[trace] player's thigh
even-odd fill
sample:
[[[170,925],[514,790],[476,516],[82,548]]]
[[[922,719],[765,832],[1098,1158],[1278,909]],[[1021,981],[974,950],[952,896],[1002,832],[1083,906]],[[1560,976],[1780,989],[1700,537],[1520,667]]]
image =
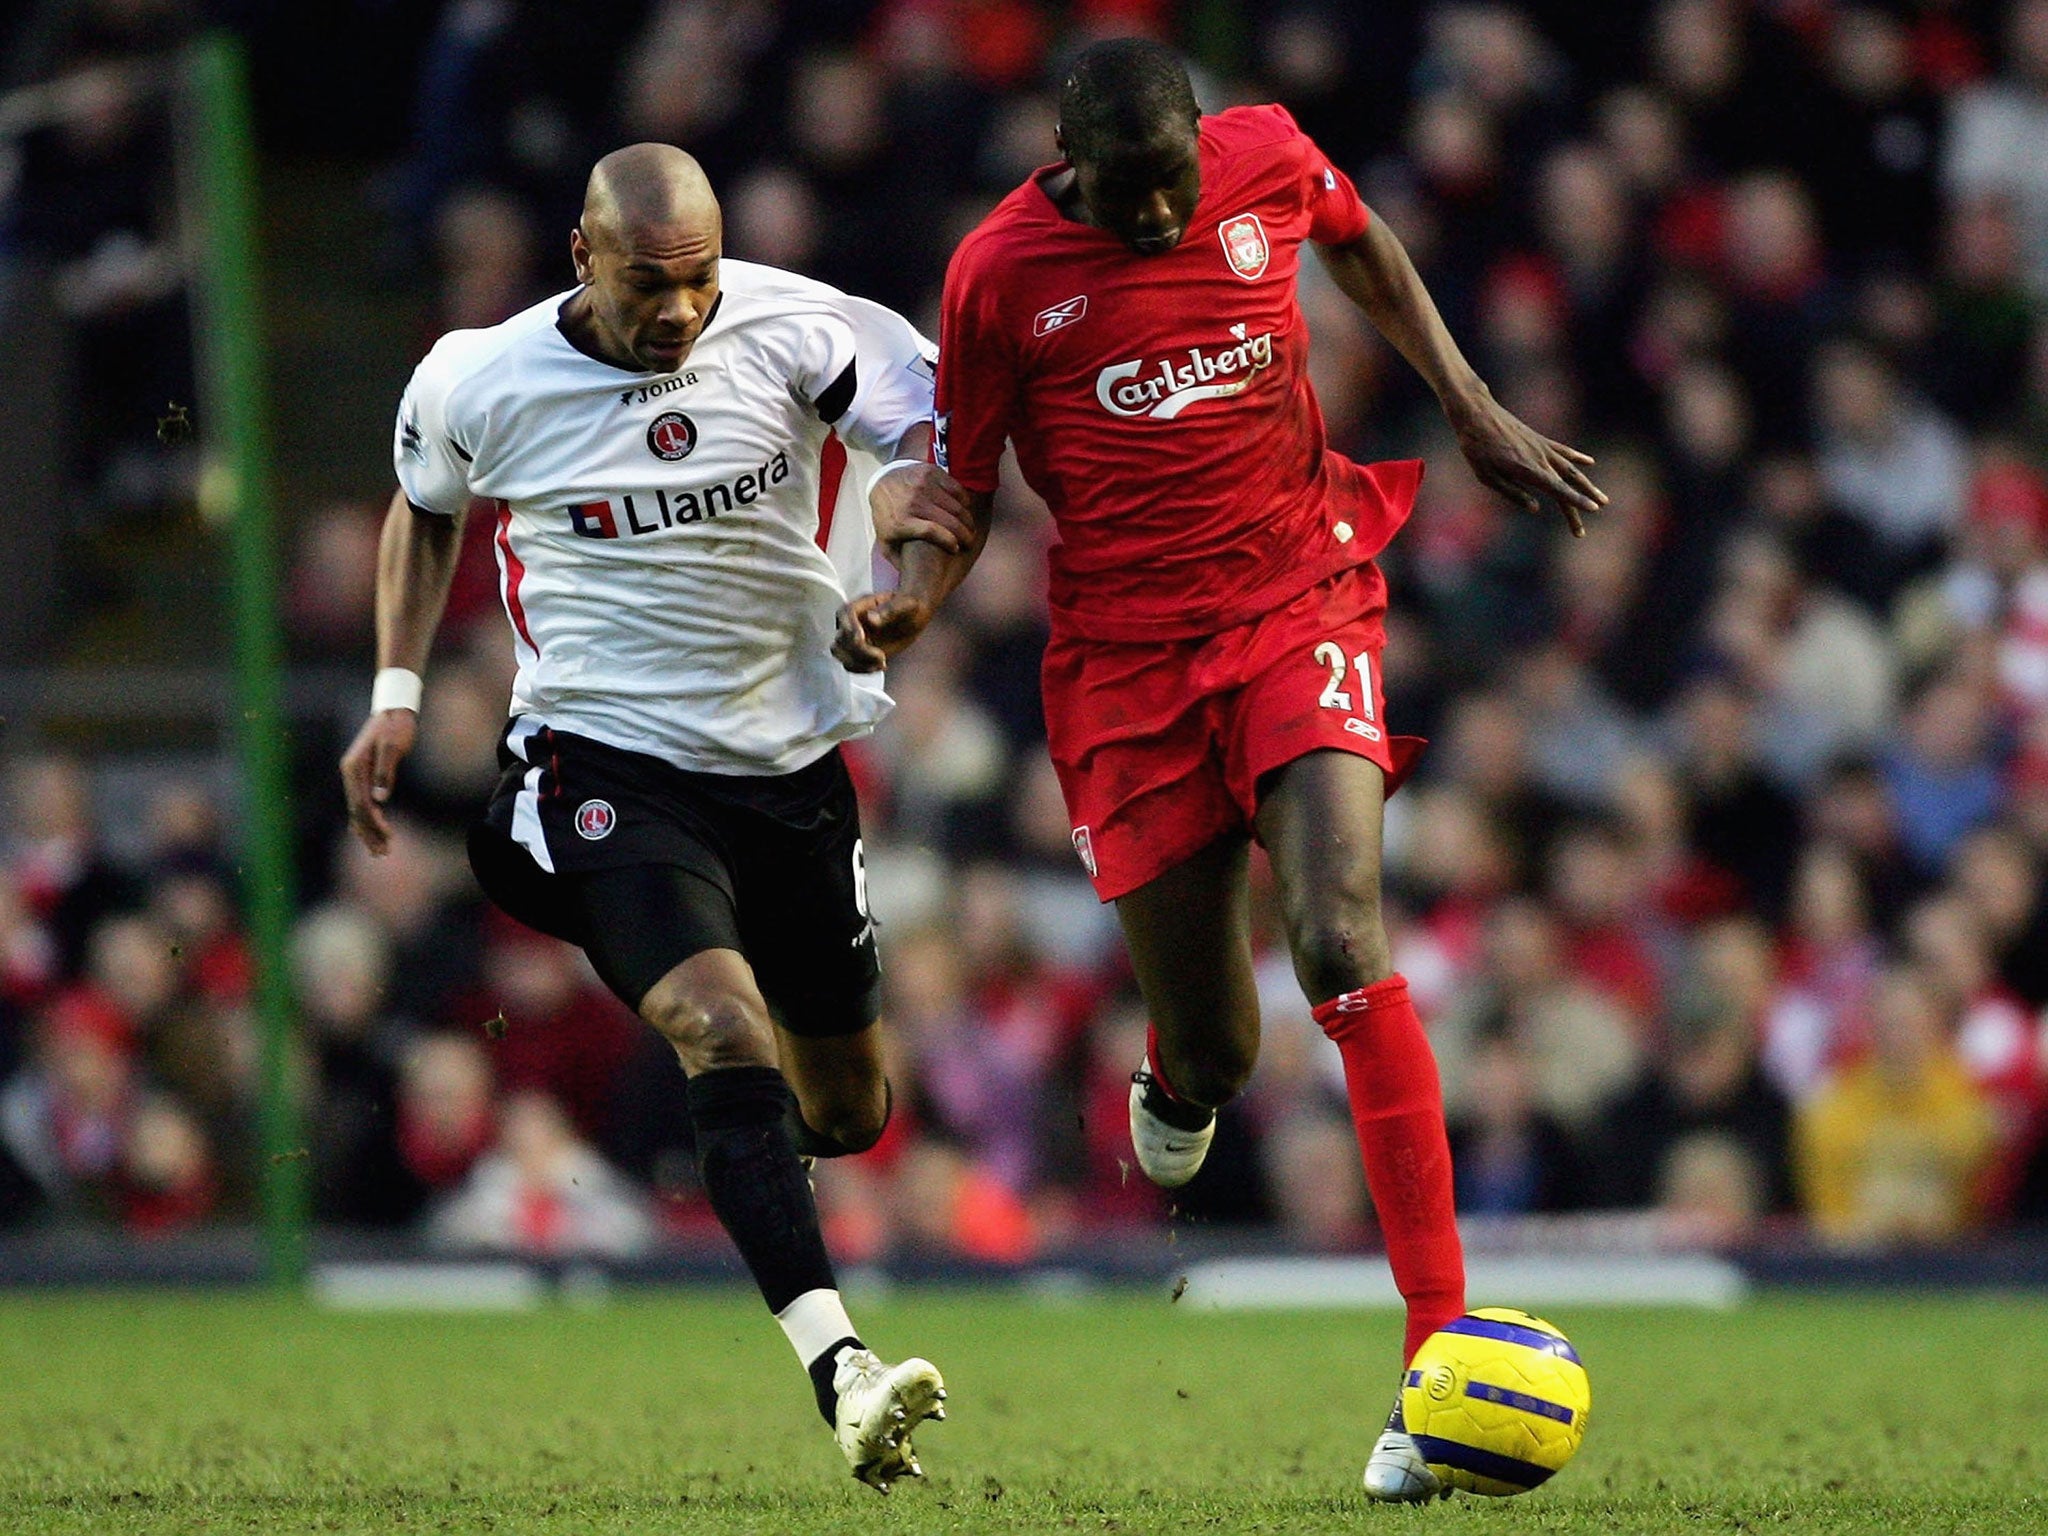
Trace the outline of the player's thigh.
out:
[[[1231,790],[1272,859],[1283,918],[1298,977],[1315,1002],[1379,979],[1389,970],[1379,901],[1381,832],[1384,796],[1420,751],[1420,742],[1389,733],[1380,666],[1385,644],[1386,584],[1377,567],[1369,563],[1337,574],[1258,622],[1245,649],[1245,681],[1234,701],[1226,752]]]
[[[1392,971],[1380,902],[1385,772],[1365,755],[1318,748],[1263,775],[1254,826],[1273,866],[1278,898],[1297,977],[1312,1002],[1318,1003],[1386,976]]]
[[[585,952],[609,989],[673,1044],[687,1072],[775,1061],[776,1045],[768,1007],[742,948],[733,898],[719,883],[692,869],[670,864],[633,864],[564,877],[583,932]]]
[[[1199,1102],[1220,1103],[1235,1095],[1256,1061],[1259,1039],[1259,1011],[1251,945],[1247,839],[1236,835],[1222,838],[1117,900],[1116,907],[1135,973],[1157,1036],[1168,1081],[1176,1091]]]
[[[1215,749],[1218,712],[1201,669],[1200,642],[1106,643],[1057,639],[1047,646],[1042,673],[1047,746],[1069,816],[1074,847],[1101,900],[1116,902],[1196,856],[1220,839],[1245,831],[1245,819],[1232,802]]]
[[[804,803],[734,823],[734,870],[739,934],[763,990],[787,1034],[802,1039],[840,1040],[869,1031],[879,1017],[880,971],[875,928],[868,905],[865,859],[857,801],[842,761],[836,755],[804,772],[815,776],[817,793]]]

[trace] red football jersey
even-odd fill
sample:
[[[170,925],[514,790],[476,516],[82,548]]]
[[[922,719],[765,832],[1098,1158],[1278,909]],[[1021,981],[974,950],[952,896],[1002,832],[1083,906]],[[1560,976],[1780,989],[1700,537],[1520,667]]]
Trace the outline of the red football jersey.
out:
[[[1380,552],[1407,516],[1422,469],[1417,461],[1361,466],[1327,449],[1325,425],[1306,373],[1308,334],[1295,289],[1302,241],[1341,244],[1363,235],[1370,215],[1354,188],[1278,106],[1237,107],[1200,122],[1201,196],[1180,244],[1161,256],[1138,256],[1108,232],[1062,216],[1042,187],[1048,166],[1007,197],[957,249],[945,280],[936,404],[940,461],[970,490],[993,491],[1005,438],[1014,441],[1024,476],[1057,518],[1051,597],[1056,632],[1104,641],[1180,638],[1229,628]]]

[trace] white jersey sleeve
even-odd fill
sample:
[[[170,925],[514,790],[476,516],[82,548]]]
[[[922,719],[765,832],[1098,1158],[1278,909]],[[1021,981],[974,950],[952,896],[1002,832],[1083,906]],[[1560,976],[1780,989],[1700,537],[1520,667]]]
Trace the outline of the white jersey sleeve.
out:
[[[885,306],[849,296],[843,303],[854,331],[859,358],[860,387],[847,413],[859,422],[842,424],[841,432],[854,446],[881,455],[892,455],[898,442],[914,425],[931,422],[937,348],[907,320]]]
[[[399,483],[409,502],[423,510],[451,517],[460,513],[470,501],[469,466],[472,454],[452,437],[448,414],[448,399],[453,383],[445,341],[418,365],[401,400],[394,437],[394,462]]]
[[[847,412],[867,425],[861,436],[874,447],[849,444],[848,470],[840,485],[827,550],[850,598],[874,589],[875,579],[873,517],[865,499],[866,482],[914,424],[931,420],[937,348],[897,312],[868,300],[842,294],[838,303],[852,328],[859,357],[860,388]]]
[[[798,387],[849,447],[882,459],[891,456],[904,433],[931,416],[931,382],[905,370],[922,354],[923,339],[908,322],[885,308],[841,295],[835,315],[821,318],[807,339],[799,365]]]
[[[845,425],[849,407],[857,394],[859,370],[856,341],[850,326],[836,312],[809,315],[789,382],[796,395],[809,404],[824,423],[836,430]]]

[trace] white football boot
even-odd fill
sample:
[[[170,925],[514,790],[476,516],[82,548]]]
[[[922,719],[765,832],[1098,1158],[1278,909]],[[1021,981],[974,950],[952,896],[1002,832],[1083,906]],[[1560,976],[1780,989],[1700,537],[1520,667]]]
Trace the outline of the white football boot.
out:
[[[1406,1431],[1400,1388],[1396,1391],[1393,1410],[1370,1455],[1363,1474],[1363,1487],[1372,1500],[1390,1503],[1421,1503],[1450,1492],[1426,1463],[1413,1437]]]
[[[835,1436],[856,1477],[886,1495],[892,1483],[904,1477],[924,1477],[911,1442],[911,1432],[925,1419],[944,1420],[946,1391],[938,1368],[920,1357],[889,1366],[869,1350],[849,1350],[835,1370],[833,1385],[836,1395]]]
[[[1129,1100],[1129,1114],[1132,1143],[1139,1167],[1155,1185],[1175,1189],[1189,1182],[1201,1168],[1215,1133],[1216,1113],[1169,1100],[1157,1083],[1147,1061],[1133,1074]],[[1195,1129],[1170,1124],[1147,1099],[1156,1093],[1158,1099],[1187,1119],[1206,1113],[1206,1123]]]

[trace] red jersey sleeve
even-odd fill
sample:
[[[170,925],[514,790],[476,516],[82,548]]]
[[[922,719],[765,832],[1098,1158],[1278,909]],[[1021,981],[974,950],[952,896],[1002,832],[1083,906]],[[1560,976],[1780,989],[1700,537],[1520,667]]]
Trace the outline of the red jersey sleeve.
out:
[[[1363,236],[1371,216],[1351,179],[1333,164],[1320,148],[1296,127],[1291,146],[1298,160],[1304,199],[1309,218],[1308,239],[1322,245],[1347,244]]]
[[[982,257],[985,243],[971,238],[957,250],[947,272],[942,299],[939,355],[935,387],[935,458],[969,491],[992,492],[997,488],[1000,462],[1015,414],[1019,388],[1017,357],[1001,322],[997,288]]]

